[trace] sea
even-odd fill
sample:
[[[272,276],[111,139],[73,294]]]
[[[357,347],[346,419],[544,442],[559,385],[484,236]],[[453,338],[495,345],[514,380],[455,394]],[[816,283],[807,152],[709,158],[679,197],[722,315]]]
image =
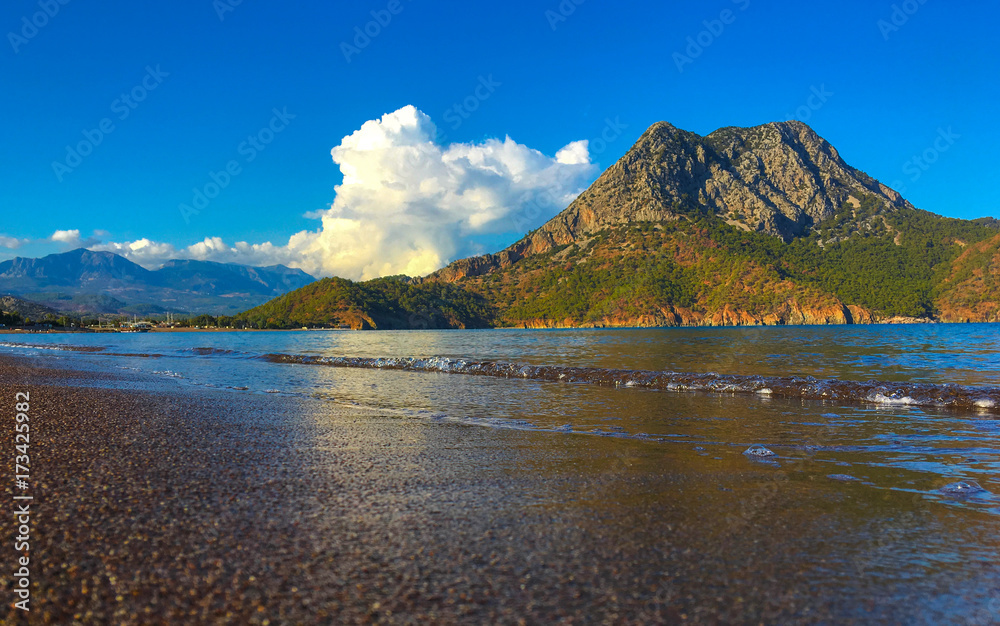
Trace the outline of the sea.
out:
[[[123,374],[128,388],[148,392],[246,394],[293,397],[423,425],[426,429],[464,427],[497,446],[507,445],[510,430],[531,433],[551,456],[561,449],[593,450],[602,462],[572,469],[584,483],[588,472],[626,476],[629,493],[651,507],[683,504],[690,526],[705,525],[705,542],[730,542],[734,554],[787,568],[772,593],[809,589],[843,618],[935,623],[1000,624],[1000,324],[906,325],[638,329],[180,332],[0,335],[0,353],[29,357],[41,365]],[[618,518],[604,540],[615,541],[615,533],[641,532]],[[554,505],[576,493],[569,485],[547,491]],[[676,491],[661,476],[684,476]],[[86,385],[109,384],[97,376]]]

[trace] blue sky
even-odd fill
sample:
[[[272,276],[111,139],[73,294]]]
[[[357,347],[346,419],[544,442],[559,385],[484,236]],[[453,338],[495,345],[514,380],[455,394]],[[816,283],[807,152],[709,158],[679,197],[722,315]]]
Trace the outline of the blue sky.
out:
[[[660,119],[704,135],[719,127],[801,118],[834,144],[849,163],[900,189],[917,207],[964,219],[1000,213],[1000,196],[993,173],[1000,52],[993,31],[1000,9],[987,3],[873,2],[804,3],[726,0],[697,3],[562,1],[483,3],[377,0],[346,3],[188,0],[160,3],[11,0],[0,11],[5,41],[0,52],[2,140],[0,155],[0,258],[41,255],[81,244],[110,249],[146,238],[146,265],[167,254],[261,263],[324,255],[341,260],[303,268],[362,277],[406,267],[415,270],[511,242],[561,209],[561,203],[624,153],[645,128]],[[330,212],[343,176],[330,151],[369,120],[383,120],[379,133],[393,156],[428,141],[409,137],[437,126],[433,166],[454,163],[455,145],[476,147],[465,170],[437,177],[466,187],[477,179],[475,218],[458,215],[472,195],[450,190],[445,214],[388,191],[384,198],[370,188],[346,190],[335,215]],[[227,185],[198,213],[183,212],[229,163],[236,163]],[[537,189],[508,179],[530,148],[551,160],[534,160],[527,170],[549,193],[539,202]],[[587,167],[573,150],[556,159],[557,151],[578,140],[588,140]],[[475,159],[499,163],[500,174],[485,183]],[[402,256],[384,264],[379,259],[417,230]],[[405,166],[382,156],[369,173]],[[78,162],[66,149],[96,143]],[[352,167],[363,155],[345,150],[341,163]],[[355,244],[365,268],[347,263]],[[416,114],[381,119],[411,104]],[[497,209],[497,202],[535,205]],[[395,201],[402,203],[395,213],[383,207]],[[391,220],[398,230],[379,230]],[[143,101],[122,101],[131,92]]]

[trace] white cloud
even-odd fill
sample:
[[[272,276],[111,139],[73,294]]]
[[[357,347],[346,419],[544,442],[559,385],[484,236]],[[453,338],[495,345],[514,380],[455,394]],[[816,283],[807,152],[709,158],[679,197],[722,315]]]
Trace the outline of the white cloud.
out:
[[[25,239],[20,239],[3,235],[0,235],[0,247],[8,249],[16,249],[29,242],[29,240]]]
[[[580,140],[569,144],[556,153],[556,160],[560,163],[569,165],[590,164],[589,153],[589,140]]]
[[[484,251],[482,239],[509,234],[511,241],[569,204],[594,177],[596,168],[590,161],[587,141],[574,141],[550,157],[509,138],[441,146],[433,140],[438,131],[429,117],[411,105],[365,123],[330,151],[344,178],[329,209],[306,214],[322,220],[319,229],[293,234],[285,245],[240,242],[230,245],[215,236],[181,249],[144,239],[128,243],[105,243],[93,248],[115,252],[151,268],[170,258],[190,258],[257,265],[283,264],[302,269],[314,275],[364,279],[393,274],[425,275],[458,258]],[[68,239],[74,231],[59,231]]]
[[[594,173],[585,141],[570,143],[554,159],[509,138],[441,146],[434,142],[437,130],[430,118],[411,105],[366,123],[330,152],[344,175],[331,208],[324,214],[320,231],[299,233],[290,239],[288,248],[301,255],[303,268],[318,274],[367,279],[393,273],[424,275],[459,257],[480,251],[476,237],[516,232],[515,218],[526,206],[544,197],[550,215],[567,205],[585,187]]]
[[[80,230],[76,229],[70,230],[57,230],[49,237],[50,241],[63,244],[66,249],[87,248],[99,244],[101,239],[97,236],[92,236],[83,240]],[[96,231],[95,235],[99,232],[105,231]]]
[[[167,261],[173,259],[190,259],[258,266],[282,264],[292,267],[302,267],[301,258],[294,250],[286,246],[276,246],[268,242],[253,244],[241,241],[231,245],[219,237],[208,237],[201,241],[183,248],[178,248],[168,243],[155,242],[145,238],[130,242],[106,242],[91,246],[90,250],[111,252],[122,256],[149,269],[157,269]]]
[[[171,244],[154,242],[146,238],[143,238],[132,242],[120,243],[109,242],[91,246],[91,250],[111,252],[125,257],[141,265],[154,269],[158,267],[168,260],[179,257],[176,248]]]
[[[70,244],[77,243],[80,241],[80,232],[77,228],[73,230],[56,230],[50,238],[52,241]]]

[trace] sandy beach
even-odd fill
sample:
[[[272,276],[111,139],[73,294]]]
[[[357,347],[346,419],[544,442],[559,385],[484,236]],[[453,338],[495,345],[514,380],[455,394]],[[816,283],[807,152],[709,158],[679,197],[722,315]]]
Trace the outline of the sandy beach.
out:
[[[525,501],[541,494],[525,475],[512,476],[510,452],[485,449],[476,429],[457,428],[429,442],[422,426],[295,405],[287,400],[224,394],[195,398],[68,386],[93,375],[45,368],[3,357],[0,367],[2,398],[30,389],[33,417],[33,490],[37,494],[31,560],[33,598],[32,623],[479,623],[576,616],[587,621],[645,610],[646,588],[625,595],[614,579],[623,562],[594,561],[591,549],[564,544],[566,564],[558,565],[545,553],[581,532],[569,526],[548,534],[549,514]],[[3,421],[3,437],[12,439],[11,420]],[[7,606],[7,624],[22,617]]]
[[[938,576],[893,585],[882,602],[863,601],[891,588],[869,574],[865,553],[872,548],[851,535],[882,514],[912,499],[890,491],[874,502],[853,502],[804,481],[747,463],[738,453],[711,470],[648,442],[425,422],[314,400],[223,392],[188,394],[129,391],[130,380],[37,367],[37,361],[0,358],[0,399],[11,408],[16,391],[31,391],[33,522],[31,552],[32,623],[182,623],[191,624],[374,623],[618,623],[809,622],[844,619],[932,622],[943,615],[922,601],[942,582]],[[969,563],[942,573],[952,587],[976,592],[990,564]],[[945,533],[931,513],[912,520],[930,533]],[[12,419],[4,419],[1,440],[13,441]],[[25,621],[8,603],[5,624]],[[10,502],[12,481],[4,480],[4,495]],[[10,590],[10,568],[3,568],[4,584]],[[4,564],[14,552],[5,544]]]

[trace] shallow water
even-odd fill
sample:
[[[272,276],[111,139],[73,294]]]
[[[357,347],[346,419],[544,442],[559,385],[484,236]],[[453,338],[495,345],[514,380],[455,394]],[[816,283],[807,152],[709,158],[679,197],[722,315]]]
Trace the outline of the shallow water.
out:
[[[552,486],[524,498],[564,516],[596,515],[605,521],[605,541],[650,545],[663,540],[648,533],[669,521],[686,543],[712,556],[705,566],[733,576],[738,562],[768,563],[787,590],[813,594],[830,615],[970,623],[1000,622],[1000,549],[1000,415],[992,401],[1000,400],[1000,325],[942,325],[938,326],[813,327],[636,330],[178,333],[4,336],[0,350],[59,366],[135,373],[134,388],[154,390],[217,389],[235,393],[309,398],[369,416],[442,427],[474,426],[483,445],[511,446],[510,433],[531,434],[531,447],[512,449],[519,471],[552,478]],[[837,604],[837,597],[859,602],[870,595],[887,611],[880,613]],[[766,446],[772,456],[743,454],[752,446]],[[740,553],[717,554],[721,541]],[[980,489],[950,487],[963,481]]]

